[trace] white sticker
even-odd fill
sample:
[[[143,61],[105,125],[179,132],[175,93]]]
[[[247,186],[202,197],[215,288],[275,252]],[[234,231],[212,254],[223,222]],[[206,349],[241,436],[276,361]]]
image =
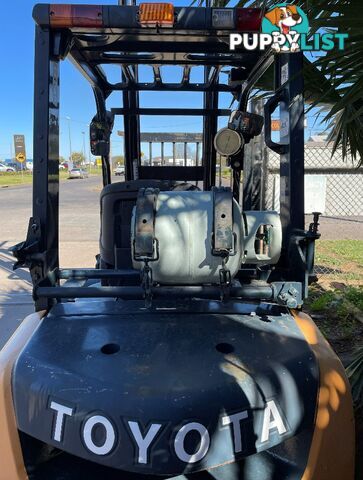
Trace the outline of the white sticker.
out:
[[[180,429],[176,435],[174,445],[176,454],[179,459],[186,463],[195,463],[201,460],[208,452],[210,444],[210,437],[208,431],[205,426],[201,424],[196,422],[192,422],[185,425]],[[185,438],[187,434],[192,431],[195,431],[199,433],[200,437],[200,442],[198,450],[192,454],[185,451],[184,444]]]
[[[289,78],[288,69],[288,62],[281,67],[281,85],[282,85],[287,82]]]
[[[112,424],[106,417],[100,415],[96,415],[91,417],[86,421],[84,425],[82,434],[84,443],[89,451],[97,455],[105,455],[111,452],[115,444],[116,436],[114,428]],[[105,439],[102,445],[95,445],[93,438],[93,430],[97,425],[101,425],[105,431]]]
[[[234,414],[227,416],[222,417],[222,425],[225,426],[232,424],[233,435],[234,441],[234,447],[235,453],[241,452],[243,448],[242,441],[241,430],[241,426],[240,421],[248,418],[248,413],[245,409],[244,411]]]
[[[276,429],[280,435],[281,435],[287,431],[280,414],[274,401],[272,400],[267,402],[264,412],[264,417],[261,438],[261,443],[265,442],[269,440],[270,431]]]
[[[160,430],[162,426],[161,424],[152,424],[148,430],[145,436],[142,435],[138,422],[128,421],[128,424],[130,429],[137,444],[138,448],[138,463],[143,464],[148,464],[148,450],[152,442]]]
[[[50,405],[50,409],[54,410],[57,412],[55,420],[55,425],[53,435],[53,440],[58,441],[56,442],[61,442],[63,438],[63,432],[65,420],[65,416],[72,416],[73,412],[73,409],[60,404],[56,402],[52,401]]]

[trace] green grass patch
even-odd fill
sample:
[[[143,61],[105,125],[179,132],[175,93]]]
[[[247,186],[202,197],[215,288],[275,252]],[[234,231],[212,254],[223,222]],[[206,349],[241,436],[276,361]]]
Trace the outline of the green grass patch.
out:
[[[3,187],[16,185],[31,184],[33,180],[33,174],[29,171],[22,172],[0,172],[0,187]],[[102,171],[101,168],[94,167],[88,172],[92,175],[101,175]],[[59,170],[59,179],[64,180],[68,178],[68,171],[64,170]]]
[[[326,264],[343,265],[347,262],[356,262],[361,265],[363,261],[363,240],[318,240],[316,243],[316,263],[320,262]]]
[[[24,184],[28,184],[32,183],[32,179],[33,177],[31,172],[1,172],[0,175],[0,186],[7,186]]]
[[[325,315],[324,319],[319,323],[319,327],[325,336],[329,338],[333,335],[340,337],[349,337],[353,335],[357,327],[357,316],[363,315],[363,287],[346,286],[340,289],[324,290],[318,286],[312,286],[309,290],[309,297],[306,301],[306,305],[311,312]]]
[[[351,286],[345,286],[344,288],[325,291],[322,292],[320,289],[310,289],[309,305],[311,310],[316,312],[329,311],[331,315],[340,317],[348,314],[352,311],[352,306],[363,313],[363,287],[359,286],[355,287]]]
[[[337,280],[341,279],[358,281],[363,283],[363,240],[318,240],[316,244],[315,266],[324,267],[334,270],[329,274],[335,276]]]
[[[314,312],[320,312],[330,308],[330,306],[335,297],[334,291],[333,293],[329,291],[322,294],[314,299],[312,298],[310,305],[310,309]]]

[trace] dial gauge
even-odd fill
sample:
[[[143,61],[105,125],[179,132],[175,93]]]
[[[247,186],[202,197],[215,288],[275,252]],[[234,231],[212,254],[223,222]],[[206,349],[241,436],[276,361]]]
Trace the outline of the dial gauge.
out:
[[[218,131],[214,139],[214,145],[216,150],[220,155],[225,156],[231,156],[237,153],[242,147],[244,142],[242,136],[236,131],[225,127]]]

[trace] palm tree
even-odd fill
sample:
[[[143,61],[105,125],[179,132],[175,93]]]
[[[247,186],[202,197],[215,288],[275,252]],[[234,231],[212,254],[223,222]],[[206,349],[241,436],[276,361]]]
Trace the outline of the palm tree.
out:
[[[351,154],[353,160],[358,160],[358,166],[362,165],[363,157],[363,55],[362,6],[360,0],[307,0],[297,3],[301,5],[310,20],[313,34],[317,31],[339,33],[345,33],[349,35],[346,50],[330,50],[323,56],[316,58],[314,64],[328,80],[331,85],[329,92],[336,98],[324,118],[331,128],[330,138],[334,143],[334,152],[339,146],[342,150],[343,159],[347,158],[347,154]],[[315,101],[316,106],[320,102]]]
[[[363,409],[363,347],[359,347],[355,353],[354,358],[350,364],[347,368],[347,373],[351,384],[354,403],[359,409]]]
[[[321,107],[320,115],[330,131],[329,140],[333,142],[333,154],[338,148],[342,150],[343,161],[350,156],[356,165],[361,167],[363,160],[363,64],[362,0],[294,0],[290,2],[301,7],[308,16],[311,29],[311,33],[347,33],[349,37],[347,50],[332,50],[309,59],[305,57],[305,63],[304,74],[306,99],[310,104],[309,108]],[[276,0],[240,0],[236,3],[232,0],[193,0],[193,4],[223,7],[231,5],[242,7],[262,7],[267,9],[276,5]]]

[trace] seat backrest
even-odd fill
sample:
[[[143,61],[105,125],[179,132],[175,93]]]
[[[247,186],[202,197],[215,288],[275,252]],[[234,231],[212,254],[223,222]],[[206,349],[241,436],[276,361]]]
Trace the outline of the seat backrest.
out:
[[[100,264],[101,268],[108,268],[127,269],[132,268],[130,228],[133,207],[135,206],[139,190],[147,187],[156,188],[162,191],[174,189],[181,189],[185,190],[197,188],[194,185],[172,181],[152,180],[131,180],[133,181],[118,182],[105,186],[100,194],[101,212],[100,246]]]

